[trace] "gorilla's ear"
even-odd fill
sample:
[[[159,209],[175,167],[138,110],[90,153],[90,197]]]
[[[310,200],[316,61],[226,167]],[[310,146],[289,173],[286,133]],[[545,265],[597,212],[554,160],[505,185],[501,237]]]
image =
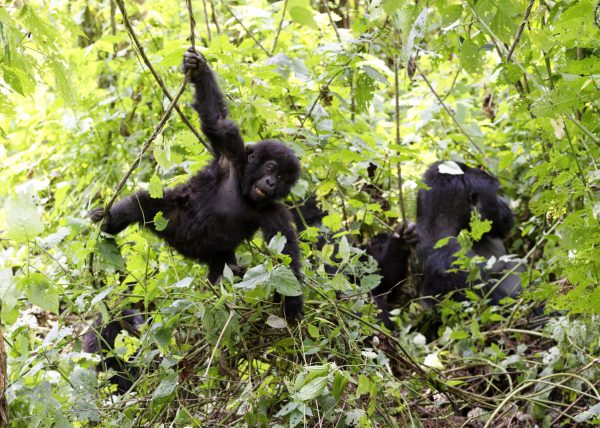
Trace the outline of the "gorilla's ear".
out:
[[[255,159],[255,147],[252,145],[246,145],[245,148],[245,155],[247,162],[253,162]]]

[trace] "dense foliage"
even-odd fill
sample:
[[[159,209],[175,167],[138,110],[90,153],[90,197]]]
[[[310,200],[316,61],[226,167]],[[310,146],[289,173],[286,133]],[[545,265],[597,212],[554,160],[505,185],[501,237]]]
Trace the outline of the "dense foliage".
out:
[[[53,2],[9,0],[0,6],[0,157],[3,179],[0,184],[0,279],[1,317],[8,361],[6,396],[11,426],[270,426],[555,426],[600,424],[600,322],[600,166],[600,10],[593,0],[542,2],[520,0],[356,1],[256,0],[192,2],[196,43],[220,77],[232,114],[248,142],[275,137],[290,143],[302,160],[303,174],[288,203],[299,203],[314,193],[328,214],[323,223],[339,246],[316,251],[312,245],[321,231],[312,227],[302,234],[307,313],[300,326],[287,328],[270,296],[288,278],[280,240],[264,243],[259,235],[238,249],[238,258],[249,269],[242,281],[227,274],[218,289],[207,285],[205,267],[179,256],[148,231],[132,226],[113,240],[86,219],[88,210],[108,203],[130,166],[137,165],[120,194],[147,186],[153,195],[188,178],[211,158],[192,130],[174,110],[163,129],[155,128],[184,79],[177,67],[191,41],[189,11],[185,1],[62,0]],[[508,242],[509,251],[526,259],[525,297],[502,308],[488,306],[474,296],[470,302],[444,302],[436,312],[440,321],[424,334],[428,316],[412,301],[396,310],[398,331],[390,333],[378,324],[368,293],[379,281],[372,261],[365,262],[358,247],[380,231],[389,231],[403,215],[414,219],[415,196],[423,170],[435,159],[453,159],[484,166],[499,177],[519,224]],[[152,319],[138,336],[121,334],[117,352],[143,367],[134,391],[122,396],[112,395],[105,375],[93,371],[98,357],[81,352],[81,334],[99,312],[107,320],[135,303]],[[333,251],[339,251],[338,274],[331,280],[323,270]],[[187,89],[178,105],[198,130]],[[547,316],[536,323],[527,315],[544,300]],[[155,130],[159,134],[136,164],[142,147]],[[378,166],[372,179],[367,172],[370,163]],[[0,421],[7,407],[0,401]],[[125,11],[132,27],[123,24]]]

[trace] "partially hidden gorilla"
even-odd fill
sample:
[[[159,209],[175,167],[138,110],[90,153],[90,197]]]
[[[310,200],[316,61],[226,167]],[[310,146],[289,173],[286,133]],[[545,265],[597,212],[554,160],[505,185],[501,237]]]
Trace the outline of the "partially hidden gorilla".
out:
[[[103,326],[101,317],[99,315],[94,324],[95,330],[101,329],[98,336],[95,331],[91,330],[83,337],[83,348],[85,352],[94,353],[106,353],[114,348],[116,338],[121,331],[126,331],[133,335],[137,335],[139,328],[144,324],[145,320],[143,316],[137,311],[132,309],[124,309],[119,320],[114,320]],[[130,364],[117,356],[106,356],[97,366],[97,371],[104,371],[112,370],[116,373],[110,378],[110,382],[116,385],[118,394],[122,394],[128,391],[132,386],[140,371],[138,367]]]
[[[396,327],[390,318],[389,310],[390,304],[400,299],[406,291],[411,255],[411,249],[418,241],[415,224],[400,222],[393,233],[381,233],[372,238],[366,245],[366,252],[377,261],[382,279],[380,284],[371,291],[374,300],[380,311],[378,318],[388,329],[392,330]]]
[[[389,310],[390,304],[398,299],[404,291],[408,277],[409,263],[411,255],[411,248],[417,243],[416,226],[413,222],[406,224],[401,221],[392,233],[379,233],[368,241],[362,248],[378,263],[379,273],[382,277],[381,283],[370,292],[379,310],[378,318],[388,329],[393,330],[395,326],[390,317]],[[310,197],[301,205],[291,209],[298,231],[304,231],[307,226],[320,227],[327,212],[318,207],[316,198]],[[329,238],[320,233],[315,244],[316,249],[321,250],[325,244],[329,242]],[[325,272],[333,277],[337,272],[335,265],[325,264]],[[331,261],[336,262],[340,261],[333,256]],[[337,253],[337,244],[334,252]]]
[[[460,246],[456,238],[461,230],[469,228],[471,214],[475,209],[483,219],[492,221],[491,230],[474,244],[469,256],[481,256],[487,260],[495,256],[495,261],[489,269],[482,263],[479,268],[483,284],[482,291],[495,305],[504,298],[517,296],[522,290],[517,272],[523,270],[523,266],[516,261],[500,259],[507,253],[502,241],[514,226],[513,214],[504,199],[498,195],[499,183],[496,178],[482,170],[470,167],[461,162],[451,163],[449,172],[446,162],[436,162],[430,166],[424,175],[423,181],[430,189],[419,189],[417,200],[417,256],[423,270],[423,278],[420,289],[420,295],[424,298],[422,302],[426,308],[431,307],[433,302],[432,296],[441,295],[466,289],[469,285],[467,272],[456,268],[453,264]],[[434,248],[440,239],[451,237],[447,244],[439,248]]]
[[[279,200],[287,196],[300,175],[300,164],[295,152],[281,142],[269,140],[245,146],[238,126],[228,119],[229,112],[212,70],[202,55],[191,48],[185,53],[182,68],[183,73],[190,72],[190,80],[195,86],[194,108],[199,114],[202,130],[210,143],[215,156],[212,162],[187,182],[172,189],[166,190],[162,198],[152,198],[147,191],[140,191],[116,203],[105,217],[102,208],[91,211],[90,216],[94,222],[102,221],[101,230],[110,234],[117,234],[132,223],[151,224],[158,213],[162,212],[168,223],[164,230],[150,229],[183,255],[208,265],[208,278],[211,283],[218,282],[226,263],[236,270],[235,250],[242,241],[252,237],[259,228],[267,242],[280,232],[287,240],[283,252],[291,257],[291,269],[299,280],[301,265],[299,248],[291,216],[287,209]],[[100,341],[91,330],[84,339],[84,352],[106,352],[114,345],[115,338],[121,329],[118,325],[112,323],[102,329]],[[303,317],[303,296],[283,298],[283,311],[286,318],[293,322]],[[121,375],[116,381],[124,380]]]

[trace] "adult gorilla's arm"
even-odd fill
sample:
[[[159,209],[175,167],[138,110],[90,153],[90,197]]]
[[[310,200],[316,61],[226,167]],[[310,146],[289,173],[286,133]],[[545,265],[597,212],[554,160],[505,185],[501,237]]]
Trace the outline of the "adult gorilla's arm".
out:
[[[203,56],[190,47],[185,54],[181,70],[185,73],[191,70],[191,81],[195,86],[195,98],[192,106],[199,114],[203,131],[209,140],[217,155],[222,155],[239,165],[244,164],[244,143],[238,126],[227,118],[229,114],[225,99],[216,80],[213,72]]]
[[[265,242],[268,242],[279,232],[286,237],[286,243],[282,252],[291,257],[291,262],[290,266],[295,276],[301,281],[302,276],[300,271],[301,267],[300,255],[300,251],[295,231],[292,225],[292,217],[288,210],[282,205],[277,205],[270,210],[269,215],[264,218],[261,223],[261,228]],[[284,312],[287,319],[294,320],[299,320],[303,314],[303,295],[297,296],[286,296],[284,299]]]
[[[408,260],[410,256],[410,250],[417,243],[418,239],[416,232],[416,224],[400,222],[389,238],[383,252],[383,257],[377,260],[381,267],[384,278],[391,286],[396,286],[407,278],[408,268]]]

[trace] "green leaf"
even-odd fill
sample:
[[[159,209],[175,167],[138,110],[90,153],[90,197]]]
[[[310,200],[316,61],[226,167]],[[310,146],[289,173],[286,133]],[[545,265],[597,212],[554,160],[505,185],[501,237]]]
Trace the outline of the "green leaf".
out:
[[[331,212],[326,216],[324,217],[322,221],[324,226],[330,229],[331,230],[337,230],[341,228],[342,228],[342,218],[340,214],[338,213]]]
[[[154,342],[160,346],[167,347],[172,337],[172,330],[161,323],[157,323],[152,325],[150,332],[150,336]]]
[[[435,368],[441,370],[445,369],[439,357],[437,352],[433,352],[435,353],[428,354],[425,358],[423,364],[424,365],[428,367]]]
[[[59,314],[59,295],[53,284],[49,282],[45,276],[39,273],[32,273],[20,281],[25,286],[26,294],[31,303],[36,305],[43,309],[56,314]]]
[[[281,254],[284,248],[287,241],[286,237],[279,233],[271,239],[268,245],[268,247],[272,254],[277,255],[277,254]]]
[[[283,329],[287,327],[287,323],[285,319],[272,314],[270,314],[266,322],[266,324],[275,329]]]
[[[451,335],[451,339],[458,340],[468,339],[469,335],[465,330],[454,330]]]
[[[171,166],[172,162],[171,161],[171,150],[170,145],[165,140],[164,147],[155,147],[153,150],[154,156],[157,162],[160,167],[164,171],[168,170]],[[162,192],[162,186],[161,189]]]
[[[301,401],[307,401],[312,400],[318,397],[323,391],[327,385],[328,379],[327,375],[323,376],[317,377],[313,379],[301,388],[297,395],[297,399]]]
[[[468,73],[472,74],[480,72],[482,67],[483,52],[478,45],[471,40],[472,39],[467,39],[462,43],[460,55],[460,60],[463,67]]]
[[[338,254],[342,259],[345,263],[349,260],[350,254],[350,247],[348,242],[346,236],[342,236],[342,237],[339,242],[338,250]]]
[[[383,4],[383,8],[385,12],[389,15],[391,15],[392,14],[402,6],[402,1],[400,0],[384,0]]]
[[[163,215],[162,211],[159,211],[155,216],[153,220],[155,228],[157,231],[161,231],[165,230],[168,224],[169,220],[164,218]]]
[[[27,241],[40,234],[44,229],[37,207],[34,205],[32,197],[20,193],[16,198],[9,200],[5,208],[7,236],[11,239],[18,241]]]
[[[99,238],[97,245],[98,253],[102,262],[107,265],[119,269],[125,269],[125,263],[123,258],[116,243],[115,239],[109,238]]]
[[[311,10],[308,5],[306,7],[302,6],[292,6],[289,11],[290,15],[294,21],[300,24],[314,29],[318,29],[317,23],[315,21]]]
[[[298,403],[293,401],[292,401],[283,406],[275,415],[275,417],[281,417],[285,416],[294,410],[298,407]]]
[[[600,403],[597,403],[589,408],[589,409],[582,412],[578,414],[575,418],[576,421],[582,423],[592,418],[600,417]]]
[[[311,337],[315,339],[318,339],[320,336],[318,327],[317,327],[312,324],[308,324],[307,329],[308,327],[308,332]]]
[[[163,378],[152,394],[152,401],[162,398],[167,397],[171,395],[175,389],[178,383],[178,374],[173,371],[169,371]]]
[[[150,180],[149,182],[148,191],[152,199],[153,198],[162,198],[163,196],[163,188],[161,179],[157,176],[153,175]]]
[[[361,290],[366,291],[364,292],[369,291],[373,289],[379,285],[383,277],[381,275],[375,274],[364,275],[360,280],[360,284]]]
[[[371,383],[368,377],[362,374],[359,375],[358,385],[356,391],[356,395],[359,396],[366,394],[370,392],[371,384]]]
[[[451,4],[441,9],[441,14],[444,26],[447,26],[459,20],[462,14],[463,10],[463,6],[459,4]]]
[[[2,317],[4,320],[5,312],[9,312],[17,306],[19,294],[20,294],[16,287],[11,268],[7,268],[0,270],[0,301],[2,304]]]
[[[62,58],[52,55],[50,58],[51,67],[53,71],[57,88],[59,93],[67,105],[71,107],[76,107],[77,101],[75,90],[75,86],[70,79],[70,75],[67,70],[62,61]]]
[[[233,285],[236,288],[240,288],[248,290],[251,290],[257,287],[257,286],[268,282],[270,277],[269,273],[264,265],[259,265],[249,269],[245,274],[242,282]]]
[[[335,399],[339,400],[345,388],[349,381],[347,377],[339,371],[337,371],[334,376],[332,387],[332,393]]]
[[[368,107],[370,102],[373,98],[375,86],[374,85],[374,81],[372,77],[365,73],[360,73],[357,79],[356,86],[356,103],[358,111],[365,111]]]
[[[434,247],[434,249],[437,249],[443,247],[448,244],[448,242],[452,239],[451,235],[450,237],[446,237],[439,240],[437,242]]]
[[[16,73],[6,68],[3,72],[3,77],[5,82],[16,92],[17,92],[22,95],[25,95],[19,78]]]
[[[429,8],[426,6],[421,9],[419,14],[412,24],[402,48],[401,59],[403,64],[407,64],[413,52],[414,47],[415,43],[419,41],[423,37],[426,27]]]
[[[479,241],[483,235],[491,230],[492,222],[491,220],[482,220],[477,212],[472,212],[470,222],[470,234],[474,241]]]
[[[287,267],[279,265],[271,272],[269,281],[278,293],[284,296],[298,296],[303,294],[302,288],[298,280],[290,269]]]

